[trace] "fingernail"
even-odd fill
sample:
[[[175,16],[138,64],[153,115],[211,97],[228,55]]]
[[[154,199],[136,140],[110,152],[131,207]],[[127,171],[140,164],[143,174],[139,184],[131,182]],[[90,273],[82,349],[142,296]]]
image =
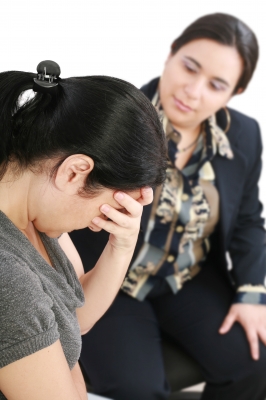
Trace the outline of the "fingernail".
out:
[[[103,213],[105,213],[109,212],[110,208],[108,205],[102,205],[100,209]]]
[[[122,200],[124,198],[124,194],[122,192],[118,192],[115,194],[115,198],[118,200]]]
[[[100,218],[96,217],[92,220],[93,223],[97,225],[98,224],[100,223]]]
[[[143,191],[146,192],[152,191],[152,188],[150,187],[145,187],[144,186]]]

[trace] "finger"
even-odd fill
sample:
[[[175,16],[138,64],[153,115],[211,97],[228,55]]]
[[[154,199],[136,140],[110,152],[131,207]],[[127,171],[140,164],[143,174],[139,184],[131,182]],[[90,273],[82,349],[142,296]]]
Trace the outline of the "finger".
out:
[[[141,196],[138,200],[139,203],[144,206],[144,205],[148,205],[148,204],[152,203],[153,199],[153,192],[152,188],[148,187],[144,187],[146,188],[141,188]]]
[[[103,229],[93,223],[92,221],[88,227],[91,231],[95,232],[99,232]]]
[[[132,226],[132,219],[126,214],[122,211],[114,209],[114,208],[107,204],[105,204],[100,207],[100,211],[109,219],[116,223],[118,225],[125,228],[128,228]]]
[[[99,230],[103,229],[111,234],[115,234],[114,235],[118,234],[121,228],[117,224],[112,221],[103,219],[99,217],[95,217],[92,221],[92,222],[96,227]]]
[[[98,232],[102,230],[102,228],[101,228],[95,224],[91,221],[89,226],[88,227],[91,231],[96,232]],[[102,215],[98,217],[101,219],[106,220],[107,218],[107,216],[106,216],[102,214],[100,214]]]
[[[266,345],[266,327],[264,326],[263,326],[258,330],[258,334],[261,341]]]
[[[142,206],[139,201],[137,201],[134,199],[129,195],[123,192],[116,192],[114,195],[115,200],[128,211],[129,214],[133,217],[138,217],[141,215],[143,207]]]
[[[115,233],[115,229],[114,227],[116,224],[114,222],[105,220],[99,217],[95,217],[92,221],[92,225],[91,223],[90,228],[91,229],[95,231],[97,230],[98,231],[103,229],[110,233]],[[95,229],[92,229],[94,227],[95,225]]]
[[[259,358],[259,340],[258,335],[256,331],[252,329],[252,330],[246,327],[246,328],[244,327],[250,347],[251,353],[251,355],[254,360],[258,360]]]
[[[224,334],[228,332],[230,330],[236,319],[235,314],[231,313],[229,313],[224,320],[219,330],[220,335],[221,334]]]

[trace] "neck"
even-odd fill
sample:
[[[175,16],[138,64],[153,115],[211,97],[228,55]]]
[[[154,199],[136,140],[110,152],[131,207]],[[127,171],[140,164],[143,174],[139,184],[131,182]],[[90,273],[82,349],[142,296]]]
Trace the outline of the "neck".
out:
[[[36,181],[36,177],[33,172],[28,170],[17,177],[8,170],[0,184],[0,209],[13,223],[28,239],[31,243],[46,261],[46,262],[52,266],[52,264],[40,237],[38,232],[33,223],[35,213],[34,212],[34,204],[37,204],[39,199],[38,184]]]
[[[17,228],[23,231],[29,229],[30,219],[28,213],[29,193],[31,178],[31,172],[25,172],[17,177],[9,169],[5,175],[0,183],[0,209],[14,224]]]
[[[201,130],[202,124],[201,124],[194,126],[181,126],[175,123],[172,123],[173,127],[179,132],[180,132],[181,135],[186,136],[194,137],[198,135],[199,134]]]
[[[179,132],[181,136],[180,140],[179,145],[184,146],[188,145],[197,139],[200,133],[202,128],[201,125],[199,125],[195,127],[181,127],[175,124],[173,124],[173,127]]]

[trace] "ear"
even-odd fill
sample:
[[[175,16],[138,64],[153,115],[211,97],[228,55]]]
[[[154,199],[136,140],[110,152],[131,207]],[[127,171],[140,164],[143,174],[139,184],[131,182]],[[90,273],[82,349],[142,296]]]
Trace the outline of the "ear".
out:
[[[94,161],[89,157],[85,155],[81,154],[75,154],[66,158],[60,166],[57,171],[54,182],[55,186],[60,190],[70,195],[76,194],[80,188],[84,186],[87,177],[94,167]]]
[[[244,89],[243,88],[239,88],[235,94],[238,95],[242,93],[243,93]]]
[[[225,102],[224,107],[226,107],[228,102],[236,95],[238,95],[244,92],[244,89],[243,88],[239,88],[236,93],[231,94],[227,101]]]

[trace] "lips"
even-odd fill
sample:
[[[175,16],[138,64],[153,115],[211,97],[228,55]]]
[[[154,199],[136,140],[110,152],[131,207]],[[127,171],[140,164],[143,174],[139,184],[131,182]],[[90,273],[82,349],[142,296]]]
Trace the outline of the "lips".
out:
[[[192,108],[185,104],[180,100],[175,97],[174,98],[174,102],[177,108],[182,111],[185,112],[189,112],[193,111]]]

